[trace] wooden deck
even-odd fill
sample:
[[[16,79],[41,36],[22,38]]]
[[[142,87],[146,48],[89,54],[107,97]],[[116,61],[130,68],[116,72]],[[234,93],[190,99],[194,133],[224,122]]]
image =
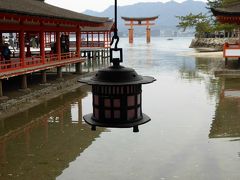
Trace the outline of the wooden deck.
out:
[[[56,54],[48,55],[46,55],[45,60],[43,63],[42,60],[40,56],[35,56],[28,58],[26,58],[24,63],[23,65],[19,58],[13,58],[10,60],[1,63],[0,66],[0,79],[8,79],[8,78],[31,73],[43,70],[45,70],[58,67],[60,66],[64,66],[70,64],[80,63],[85,61],[87,59],[80,57],[76,57],[75,53],[69,52],[71,53],[65,53],[61,54],[61,58],[58,58]]]

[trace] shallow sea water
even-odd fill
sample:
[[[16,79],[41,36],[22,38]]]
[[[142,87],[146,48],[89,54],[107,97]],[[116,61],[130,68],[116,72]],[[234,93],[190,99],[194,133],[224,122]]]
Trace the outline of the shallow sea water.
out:
[[[129,129],[97,128],[96,132],[91,131],[89,126],[83,122],[82,115],[91,112],[92,97],[89,88],[82,88],[44,103],[18,115],[0,121],[0,179],[40,179],[77,180],[77,179],[88,180],[165,180],[171,179],[190,180],[216,180],[240,180],[239,170],[240,166],[240,80],[236,78],[218,78],[213,75],[212,69],[219,64],[222,58],[185,56],[183,54],[193,50],[187,48],[192,38],[175,38],[171,42],[164,38],[152,38],[151,44],[146,44],[144,38],[136,38],[133,45],[129,45],[127,38],[121,38],[119,46],[124,48],[124,65],[133,68],[140,74],[153,76],[158,80],[151,84],[143,85],[143,112],[151,117],[152,121],[139,127],[140,133],[134,133]]]

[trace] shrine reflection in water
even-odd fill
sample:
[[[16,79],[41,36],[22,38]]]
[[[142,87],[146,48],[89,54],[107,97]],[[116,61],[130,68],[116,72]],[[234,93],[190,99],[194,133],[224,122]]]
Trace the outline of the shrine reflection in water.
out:
[[[75,91],[46,102],[28,110],[6,119],[0,120],[0,179],[16,179],[31,179],[31,177],[35,176],[39,179],[55,179],[55,177],[61,174],[64,169],[68,167],[69,163],[73,161],[78,156],[97,138],[103,129],[99,128],[94,132],[90,132],[89,126],[82,121],[82,100],[87,94],[88,88],[82,88]]]
[[[89,126],[82,122],[82,115],[92,112],[91,95],[82,89],[67,94],[47,102],[18,115],[1,121],[0,134],[1,157],[0,164],[0,179],[47,179],[55,179],[64,180],[68,179],[113,180],[132,180],[139,179],[143,180],[170,179],[177,179],[186,180],[190,179],[209,180],[216,179],[220,180],[240,178],[239,171],[240,164],[239,157],[239,143],[240,135],[239,110],[240,78],[229,78],[215,77],[212,70],[223,63],[220,58],[210,57],[196,57],[183,54],[192,50],[187,49],[192,38],[176,38],[171,42],[161,38],[153,38],[152,44],[146,44],[144,39],[138,38],[135,45],[129,45],[127,38],[120,42],[124,50],[124,66],[133,67],[140,74],[154,76],[157,80],[154,84],[143,86],[143,109],[153,120],[140,128],[140,132],[136,134],[129,129],[108,129],[109,133],[103,133],[107,130],[99,127],[96,132],[92,132]]]
[[[214,119],[212,123],[212,125],[209,136],[211,138],[233,138],[235,137],[240,138],[240,85],[240,79],[238,78],[222,77],[220,83],[221,81],[221,89],[219,101],[216,106],[216,111]],[[240,139],[233,139],[236,140],[240,140]]]

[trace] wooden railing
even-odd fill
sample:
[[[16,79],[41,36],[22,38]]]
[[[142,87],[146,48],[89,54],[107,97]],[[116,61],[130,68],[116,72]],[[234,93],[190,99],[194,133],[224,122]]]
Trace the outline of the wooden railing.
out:
[[[34,56],[26,58],[25,57],[24,65],[25,67],[29,67],[34,66],[41,64],[41,56]]]
[[[110,47],[110,42],[98,41],[82,41],[81,43],[81,47],[106,47],[104,48],[109,47]]]
[[[224,50],[223,54],[225,58],[240,58],[240,44],[233,44],[225,43],[224,46]]]
[[[4,72],[10,70],[18,69],[22,67],[22,63],[21,63],[20,59],[16,58],[12,58],[11,60],[6,60],[2,59],[0,65],[0,72]]]
[[[45,55],[45,60],[43,61],[41,57],[42,56],[35,56],[29,57],[24,59],[24,63],[20,58],[12,58],[9,60],[3,60],[5,59],[1,57],[0,62],[0,73],[19,69],[31,67],[35,67],[46,64],[50,64],[58,62],[66,62],[69,60],[71,60],[77,58],[77,56],[76,52],[70,52],[66,53],[62,53],[59,59],[58,54],[52,54],[50,53]]]

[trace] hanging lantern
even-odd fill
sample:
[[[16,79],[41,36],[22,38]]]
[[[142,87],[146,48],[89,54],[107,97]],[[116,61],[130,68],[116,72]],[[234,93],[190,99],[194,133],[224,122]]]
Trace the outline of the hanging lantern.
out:
[[[122,48],[117,48],[117,46],[119,39],[117,35],[116,20],[116,13],[117,9],[116,0],[115,1],[115,30],[111,45],[115,39],[117,39],[115,47],[110,49],[110,62],[114,64],[106,69],[100,70],[96,73],[94,77],[85,78],[78,81],[92,86],[93,113],[83,116],[85,121],[92,126],[92,130],[96,130],[96,126],[105,127],[128,128],[133,127],[133,132],[138,132],[138,126],[145,123],[149,122],[150,118],[146,114],[142,113],[142,84],[146,84],[151,83],[156,79],[152,77],[138,75],[134,69],[124,67],[120,65],[123,60]],[[115,54],[115,58],[113,57]]]

